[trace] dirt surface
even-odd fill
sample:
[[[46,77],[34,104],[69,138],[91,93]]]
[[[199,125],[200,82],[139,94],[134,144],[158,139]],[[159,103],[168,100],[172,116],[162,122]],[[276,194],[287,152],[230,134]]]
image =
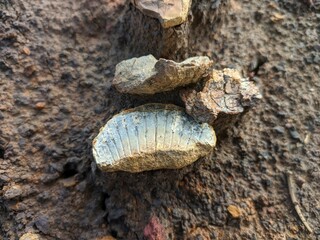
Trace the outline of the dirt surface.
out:
[[[242,69],[245,75],[249,74],[260,86],[264,97],[260,105],[249,112],[220,138],[214,154],[184,169],[147,172],[138,174],[120,173],[100,173],[92,164],[91,141],[110,117],[123,109],[138,105],[144,101],[117,93],[111,86],[115,64],[131,56],[129,51],[124,51],[120,36],[121,18],[125,11],[126,0],[73,0],[37,1],[1,0],[0,5],[0,229],[0,239],[17,239],[26,233],[35,233],[41,239],[144,239],[152,239],[152,235],[170,239],[320,239],[320,129],[320,47],[319,43],[320,21],[319,1],[253,1],[249,0],[231,1],[220,28],[213,31],[209,24],[201,26],[201,32],[207,31],[206,38],[201,38],[201,43],[190,46],[190,55],[207,55],[215,61],[215,68],[235,67]],[[314,232],[309,234],[298,217],[290,199],[285,173],[288,169],[293,172],[296,196],[302,212]],[[266,57],[269,61],[258,69],[261,56]],[[155,99],[175,100],[163,96]]]

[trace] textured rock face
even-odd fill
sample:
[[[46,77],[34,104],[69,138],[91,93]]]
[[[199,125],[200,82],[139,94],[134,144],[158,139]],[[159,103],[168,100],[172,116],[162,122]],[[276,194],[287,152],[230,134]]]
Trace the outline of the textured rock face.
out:
[[[161,59],[157,60],[151,55],[138,58],[134,58],[120,62],[116,67],[115,76],[112,84],[121,92],[135,94],[154,94],[159,92],[170,91],[180,86],[184,86],[196,82],[201,79],[213,63],[208,57],[195,57],[189,58],[179,64],[171,60]]]
[[[191,0],[131,0],[132,3],[141,11],[146,15],[155,18],[159,20],[163,28],[167,28],[175,26],[180,24],[186,21],[191,3]]]
[[[20,237],[19,240],[40,240],[40,239],[39,235],[38,235],[34,233],[26,233]]]
[[[229,115],[236,115],[241,113],[248,107],[255,105],[260,98],[262,97],[257,86],[246,78],[242,78],[239,71],[232,69],[225,69],[221,71],[213,70],[201,91],[197,92],[196,90],[182,90],[181,95],[182,99],[185,103],[187,112],[199,121],[208,123],[216,127],[216,124],[219,119],[227,120]]]
[[[196,122],[179,107],[174,105],[154,104],[149,104],[125,111],[113,117],[104,127],[100,129],[100,132],[93,142],[93,153],[97,166],[104,171],[119,171],[137,172],[160,169],[177,169],[189,165],[201,157],[206,155],[211,151],[215,145],[216,141],[215,133],[212,127],[207,124],[200,124]]]

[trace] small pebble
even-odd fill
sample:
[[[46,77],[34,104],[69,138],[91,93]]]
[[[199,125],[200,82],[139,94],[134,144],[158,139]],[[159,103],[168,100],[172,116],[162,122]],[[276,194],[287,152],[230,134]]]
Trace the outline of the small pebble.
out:
[[[285,130],[284,128],[280,126],[277,126],[273,128],[277,133],[282,134],[286,131]]]
[[[308,144],[310,142],[310,138],[311,134],[309,133],[308,133],[305,138],[304,140],[304,144]],[[1,120],[1,116],[0,118]]]
[[[39,217],[35,222],[35,225],[38,230],[45,234],[48,234],[50,228],[48,220],[48,217],[44,216]]]
[[[285,19],[285,15],[283,15],[279,13],[275,12],[274,14],[273,12],[271,19],[273,22],[277,22],[282,20]]]
[[[267,211],[270,215],[271,214],[275,212],[275,208],[273,207],[269,207],[268,209],[267,207]]]
[[[45,102],[40,102],[36,103],[35,107],[37,110],[41,110],[45,108],[46,104]]]
[[[290,136],[293,138],[291,139],[300,140],[300,136],[298,132],[295,130],[290,130]]]
[[[33,136],[34,135],[36,130],[35,129],[32,125],[28,124],[23,124],[25,125],[22,125],[18,127],[18,131],[21,136],[25,138],[29,138]]]
[[[240,208],[236,207],[238,206],[233,205],[229,205],[227,209],[230,214],[233,218],[239,218],[241,216],[241,212]]]
[[[22,49],[22,53],[24,53],[26,55],[30,55],[31,52],[29,48],[25,47]]]

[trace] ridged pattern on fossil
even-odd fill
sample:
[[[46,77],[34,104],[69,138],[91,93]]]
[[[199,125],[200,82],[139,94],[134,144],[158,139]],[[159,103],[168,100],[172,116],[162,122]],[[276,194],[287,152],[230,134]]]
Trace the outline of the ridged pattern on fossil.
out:
[[[174,105],[154,104],[149,104],[125,111],[115,116],[101,129],[99,134],[93,142],[93,154],[97,164],[102,170],[109,171],[114,171],[119,170],[133,172],[137,172],[165,168],[171,169],[176,168],[180,168],[190,164],[195,161],[200,157],[206,155],[212,150],[215,145],[216,139],[214,131],[208,124],[200,124],[196,122],[180,108]]]

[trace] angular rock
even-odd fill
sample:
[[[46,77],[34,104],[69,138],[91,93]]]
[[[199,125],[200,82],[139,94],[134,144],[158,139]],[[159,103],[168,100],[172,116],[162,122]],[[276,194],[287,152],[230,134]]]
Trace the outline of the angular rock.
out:
[[[208,76],[203,88],[199,91],[193,89],[183,90],[181,92],[181,97],[185,104],[187,113],[189,114],[201,122],[205,122],[215,127],[215,129],[222,129],[224,124],[225,125],[233,119],[232,116],[236,116],[245,111],[245,109],[255,105],[262,97],[257,86],[247,78],[242,77],[239,71],[227,68],[221,71],[215,70]]]
[[[208,57],[195,57],[189,58],[179,64],[171,60],[162,59],[156,60],[152,55],[148,55],[138,58],[134,58],[120,62],[116,67],[115,76],[112,84],[117,88],[117,90],[124,93],[139,94],[153,94],[172,90],[178,87],[198,82],[206,73],[213,63]]]
[[[167,28],[175,26],[181,24],[186,21],[191,3],[191,0],[131,0],[132,4],[144,14],[151,17],[156,18],[159,20],[163,28]]]
[[[11,186],[6,189],[5,190],[4,194],[4,198],[8,200],[14,199],[21,196],[22,194],[23,196],[23,190],[20,185],[13,185]]]
[[[201,157],[205,156],[212,151],[216,141],[215,133],[212,127],[207,124],[199,124],[183,111],[183,109],[174,105],[156,104],[147,104],[136,108],[124,111],[111,119],[107,123],[100,131],[98,135],[93,142],[93,156],[98,167],[104,171],[117,171],[140,172],[149,170],[164,169],[179,169],[192,163]]]
[[[239,218],[241,216],[241,212],[240,208],[234,205],[229,205],[227,209],[230,214],[233,218]]]

